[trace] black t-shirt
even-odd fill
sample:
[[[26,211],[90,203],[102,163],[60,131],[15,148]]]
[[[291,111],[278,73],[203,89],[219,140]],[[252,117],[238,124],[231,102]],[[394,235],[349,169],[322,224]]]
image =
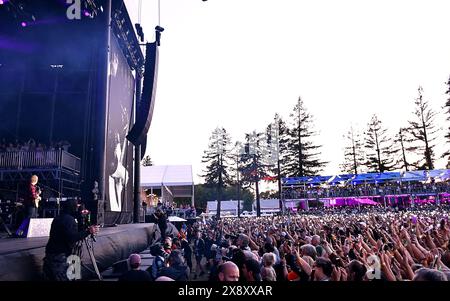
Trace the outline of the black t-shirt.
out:
[[[51,225],[50,236],[46,248],[46,254],[59,254],[64,253],[67,257],[71,254],[74,247],[76,243],[89,235],[89,230],[78,231],[78,226],[73,216],[65,213],[64,213],[54,219]]]
[[[152,279],[149,273],[145,271],[141,270],[131,270],[123,274],[119,279],[119,281],[135,282],[138,281],[152,281]]]

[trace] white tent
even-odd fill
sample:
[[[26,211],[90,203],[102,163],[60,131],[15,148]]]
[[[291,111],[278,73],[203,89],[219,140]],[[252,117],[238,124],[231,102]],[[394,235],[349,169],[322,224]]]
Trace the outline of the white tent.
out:
[[[169,216],[168,219],[170,222],[185,222],[188,220],[179,217],[177,216]]]
[[[141,174],[140,185],[141,189],[161,189],[162,197],[163,201],[170,201],[177,197],[191,197],[191,202],[194,206],[194,186],[192,169],[192,165],[162,165],[160,166],[151,166],[141,167]]]

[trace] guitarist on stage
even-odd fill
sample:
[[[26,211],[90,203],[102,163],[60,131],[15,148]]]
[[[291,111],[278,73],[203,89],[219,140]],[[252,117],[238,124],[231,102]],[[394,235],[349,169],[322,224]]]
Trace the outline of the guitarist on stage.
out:
[[[41,198],[40,193],[41,195],[41,190],[38,185],[37,187],[38,180],[38,176],[36,175],[32,175],[29,187],[28,188],[28,196],[25,202],[26,216],[28,218],[37,218],[38,216],[38,209]]]

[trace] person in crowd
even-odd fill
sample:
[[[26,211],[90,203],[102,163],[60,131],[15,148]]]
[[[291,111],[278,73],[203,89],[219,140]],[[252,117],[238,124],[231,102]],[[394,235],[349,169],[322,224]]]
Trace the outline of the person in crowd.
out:
[[[156,279],[159,275],[161,271],[166,265],[166,261],[169,255],[169,254],[165,252],[163,245],[161,243],[157,243],[151,247],[150,248],[150,252],[153,257],[154,255],[154,259],[149,269],[147,269],[147,272],[149,272],[152,278],[152,279]]]
[[[189,268],[190,271],[192,271],[192,253],[192,248],[189,243],[186,239],[182,239],[181,242],[181,248],[183,251],[183,255],[186,263]]]
[[[224,282],[239,281],[239,275],[240,275],[238,266],[234,263],[230,261],[221,264],[218,268],[218,277],[219,281]]]
[[[204,275],[204,273],[201,262],[205,252],[205,243],[202,237],[202,233],[203,232],[199,231],[196,234],[196,238],[194,242],[194,251],[196,263],[196,269],[194,277],[194,279],[198,279],[196,278]]]
[[[262,267],[261,270],[261,275],[262,281],[276,281],[276,275],[275,270],[271,267]]]
[[[253,259],[248,259],[243,263],[242,272],[245,279],[245,280],[249,282],[262,281],[261,272],[261,270],[259,262]]]
[[[151,281],[152,279],[149,273],[140,269],[141,263],[141,258],[139,254],[131,254],[128,259],[129,267],[130,265],[130,270],[124,273],[119,279],[119,281],[127,282],[142,281]]]
[[[180,250],[173,250],[168,258],[168,266],[162,268],[158,275],[159,276],[165,276],[170,278],[176,281],[186,281],[189,279],[190,271],[187,265],[185,264],[184,259]]]
[[[314,280],[317,281],[329,281],[331,278],[333,270],[332,262],[328,259],[322,258],[318,258],[315,262],[313,268]]]

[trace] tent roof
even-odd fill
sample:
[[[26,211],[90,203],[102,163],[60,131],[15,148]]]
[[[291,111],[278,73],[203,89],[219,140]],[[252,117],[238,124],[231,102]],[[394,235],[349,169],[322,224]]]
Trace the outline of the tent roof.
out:
[[[191,165],[162,165],[160,166],[151,166],[141,167],[141,177],[140,181],[141,187],[151,187],[174,186],[190,186],[194,185]]]
[[[408,171],[404,173],[401,180],[404,181],[424,181],[427,179],[425,173],[425,171]]]

